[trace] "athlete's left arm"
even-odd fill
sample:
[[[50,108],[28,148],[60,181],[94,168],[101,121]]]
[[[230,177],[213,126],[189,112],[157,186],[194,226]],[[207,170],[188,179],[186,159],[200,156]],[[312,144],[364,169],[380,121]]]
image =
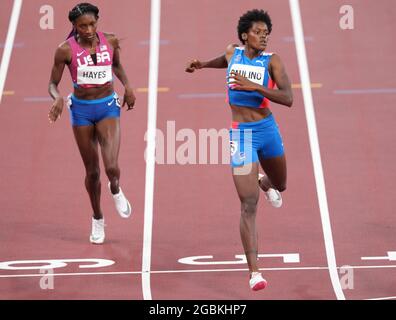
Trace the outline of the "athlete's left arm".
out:
[[[113,72],[123,85],[125,89],[124,97],[122,105],[123,106],[127,104],[129,110],[133,109],[135,102],[136,98],[133,90],[130,84],[127,76],[123,67],[121,63],[120,54],[120,48],[119,41],[113,34],[108,34],[107,39],[113,47]]]
[[[231,73],[231,82],[235,85],[232,90],[257,91],[267,98],[272,101],[286,106],[291,107],[293,102],[293,95],[290,81],[283,64],[279,56],[273,53],[269,65],[269,71],[271,76],[277,87],[277,89],[271,89],[252,82],[245,77],[235,73]]]

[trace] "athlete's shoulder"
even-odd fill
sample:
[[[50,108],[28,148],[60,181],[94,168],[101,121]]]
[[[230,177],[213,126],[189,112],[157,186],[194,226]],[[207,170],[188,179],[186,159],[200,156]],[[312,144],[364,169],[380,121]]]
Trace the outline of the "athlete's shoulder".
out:
[[[229,44],[226,48],[226,54],[233,54],[235,50],[235,48],[237,48],[240,46],[237,44]]]
[[[270,58],[270,64],[273,65],[281,65],[282,63],[282,61],[279,55],[275,53],[271,53]]]
[[[61,64],[63,63],[70,64],[72,59],[72,51],[68,41],[65,41],[58,45],[58,46],[55,51],[54,57],[55,61],[55,64]]]
[[[70,45],[69,41],[65,40],[67,41],[63,41],[60,45],[59,43],[58,48],[56,48],[56,50],[55,54],[59,57],[63,57],[66,59],[64,60],[69,60],[72,54],[72,49]]]
[[[103,34],[106,39],[113,47],[114,48],[119,48],[119,40],[115,34],[113,33],[107,32],[103,32]]]
[[[225,56],[228,63],[229,63],[231,59],[234,54],[235,50],[238,46],[237,44],[229,44],[226,48]]]
[[[63,42],[59,44],[57,49],[61,51],[67,51],[71,49],[71,48],[70,44],[68,40],[67,40],[63,41]]]

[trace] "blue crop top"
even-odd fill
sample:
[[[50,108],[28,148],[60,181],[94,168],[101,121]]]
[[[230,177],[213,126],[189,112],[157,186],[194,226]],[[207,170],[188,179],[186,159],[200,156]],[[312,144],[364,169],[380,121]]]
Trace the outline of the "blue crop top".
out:
[[[245,47],[236,47],[233,55],[230,61],[227,71],[227,80],[231,71],[235,71],[247,78],[251,81],[271,89],[274,87],[274,83],[271,78],[268,69],[270,60],[273,53],[262,52],[257,58],[249,59],[245,54]],[[241,91],[232,89],[232,83],[228,85],[228,100],[230,105],[257,108],[265,108],[269,106],[269,100],[259,93],[255,91]]]

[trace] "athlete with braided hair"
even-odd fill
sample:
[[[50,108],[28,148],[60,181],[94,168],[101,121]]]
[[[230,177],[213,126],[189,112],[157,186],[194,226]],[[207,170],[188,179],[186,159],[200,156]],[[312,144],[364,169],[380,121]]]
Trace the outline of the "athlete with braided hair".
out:
[[[116,209],[121,217],[126,218],[132,214],[132,207],[119,186],[120,174],[120,169],[118,165],[118,158],[120,146],[120,111],[121,105],[117,95],[114,91],[113,74],[120,80],[125,89],[122,107],[126,104],[128,110],[133,109],[135,102],[135,96],[121,63],[119,42],[115,35],[96,31],[99,17],[99,9],[94,5],[87,3],[82,3],[75,6],[69,13],[69,19],[73,26],[72,31],[65,42],[59,45],[56,51],[49,84],[49,93],[54,100],[48,115],[51,124],[59,119],[63,111],[64,99],[59,92],[58,87],[62,77],[65,65],[69,67],[74,88],[74,93],[68,96],[67,103],[70,113],[70,118],[75,138],[86,170],[85,185],[89,195],[93,212],[90,242],[97,244],[103,243],[105,238],[103,213],[100,204],[101,190],[98,145],[100,145],[104,166],[109,182],[108,186],[115,203]]]

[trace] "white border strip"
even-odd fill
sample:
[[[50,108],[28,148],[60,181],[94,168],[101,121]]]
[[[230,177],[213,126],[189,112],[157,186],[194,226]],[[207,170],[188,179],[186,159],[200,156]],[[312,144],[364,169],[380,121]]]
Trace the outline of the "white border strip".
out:
[[[150,274],[168,274],[191,273],[205,273],[228,272],[245,272],[249,270],[248,268],[216,268],[212,269],[186,269],[164,270],[151,270]],[[51,276],[74,276],[115,275],[140,275],[144,272],[140,271],[99,271],[97,272],[84,272],[52,273]],[[307,266],[305,267],[275,267],[259,268],[260,271],[324,271],[330,269],[326,266]],[[349,265],[347,266],[339,267],[336,269],[346,268],[355,270],[370,269],[396,269],[396,265],[357,265],[353,266]],[[20,278],[39,277],[43,277],[44,273],[29,273],[27,274],[0,274],[0,278]],[[40,270],[46,270],[45,268]]]
[[[146,300],[152,300],[150,281],[151,263],[152,230],[153,218],[154,185],[155,163],[155,150],[157,109],[158,79],[159,57],[160,23],[161,0],[151,0],[150,52],[149,64],[148,109],[147,142],[146,157],[145,198],[144,221],[143,251],[142,256],[142,284],[143,298]]]
[[[192,273],[205,273],[228,272],[245,272],[249,270],[248,268],[216,268],[212,269],[185,269],[163,270],[151,270],[150,274],[169,274]],[[76,272],[52,273],[51,276],[74,276],[115,275],[141,275],[143,271],[100,271],[96,272]],[[324,271],[330,269],[326,266],[307,266],[305,267],[275,267],[259,268],[260,271]],[[354,265],[356,266],[347,265],[349,266],[337,267],[337,269],[346,268],[354,270],[373,269],[396,269],[396,265]],[[0,278],[20,278],[39,277],[43,277],[43,273],[30,273],[24,274],[0,274]],[[40,269],[44,271],[49,269]]]
[[[395,300],[396,298],[396,296],[391,296],[389,297],[374,298],[364,299],[367,300]]]
[[[0,104],[1,104],[5,83],[9,65],[10,60],[17,28],[20,14],[22,6],[22,0],[14,0],[14,2],[11,16],[7,35],[0,67]]]
[[[327,259],[331,281],[336,295],[337,299],[341,300],[345,300],[345,296],[342,289],[338,276],[336,260],[333,240],[330,220],[323,172],[316,124],[313,100],[311,91],[308,65],[305,47],[303,29],[299,4],[299,0],[289,0],[296,46],[297,55],[302,87],[303,96],[311,150],[315,178],[318,198],[324,238]]]

